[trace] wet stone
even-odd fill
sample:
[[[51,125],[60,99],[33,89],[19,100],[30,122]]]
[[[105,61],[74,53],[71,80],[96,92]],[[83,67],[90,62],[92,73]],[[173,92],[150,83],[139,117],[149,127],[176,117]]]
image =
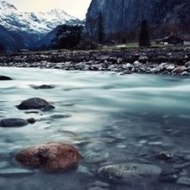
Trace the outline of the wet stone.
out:
[[[52,89],[56,87],[52,85],[48,85],[44,84],[42,85],[31,85],[32,88],[37,90],[40,89]]]
[[[121,183],[134,184],[138,181],[139,182],[143,182],[146,180],[150,182],[157,180],[160,175],[162,171],[160,167],[154,165],[146,164],[127,163],[125,164],[120,164],[104,166],[98,170],[98,175],[103,178],[109,181],[117,183]]]
[[[92,185],[91,183],[91,187],[96,186],[106,188],[110,187],[109,186],[109,184],[104,182],[99,181],[95,181]]]
[[[7,76],[0,76],[0,81],[7,80],[11,80],[13,79]]]
[[[87,150],[87,152],[84,156],[86,162],[93,163],[101,162],[107,160],[105,159],[109,158],[109,153],[104,151],[101,152],[97,151],[99,152],[94,152],[89,150],[88,152]]]
[[[75,167],[78,166],[81,156],[77,149],[71,145],[60,143],[46,143],[48,144],[44,144],[37,146],[28,148],[19,152],[16,156],[16,161],[17,161],[22,165],[29,168],[37,168],[42,169],[48,172],[63,172],[67,170]]]
[[[178,177],[178,175],[174,174],[170,175],[165,175],[161,176],[160,180],[163,182],[167,182],[172,183],[177,181]]]
[[[188,177],[181,177],[177,180],[177,184],[183,185],[190,186],[190,178]]]
[[[37,109],[42,109],[40,110],[45,111],[50,110],[55,108],[55,107],[45,100],[41,98],[32,98],[25,100],[18,105],[16,107],[21,110]]]
[[[172,160],[173,159],[173,155],[171,153],[167,152],[162,152],[157,155],[156,156],[157,159],[162,160],[169,161],[167,160]]]
[[[6,118],[8,119],[4,119],[0,120],[0,127],[6,127],[4,128],[9,127],[22,127],[28,125],[29,122],[26,120],[18,118]]]

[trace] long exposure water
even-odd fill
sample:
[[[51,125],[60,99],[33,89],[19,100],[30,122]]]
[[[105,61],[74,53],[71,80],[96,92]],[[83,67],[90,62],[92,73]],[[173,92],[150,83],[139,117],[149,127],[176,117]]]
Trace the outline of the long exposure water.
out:
[[[38,121],[34,124],[19,128],[0,128],[0,190],[79,190],[92,189],[93,184],[101,181],[109,184],[105,189],[116,190],[131,190],[136,189],[141,190],[185,190],[190,188],[173,182],[172,183],[159,181],[152,184],[146,183],[142,186],[138,186],[138,183],[131,186],[111,183],[100,178],[97,174],[97,170],[102,166],[110,164],[125,163],[131,162],[136,163],[148,163],[157,165],[164,169],[180,168],[181,165],[186,164],[178,174],[186,177],[190,176],[190,108],[189,104],[190,100],[190,79],[171,76],[139,75],[135,74],[129,75],[121,75],[112,73],[90,72],[80,72],[56,70],[24,69],[12,68],[0,68],[0,75],[6,75],[11,77],[15,80],[9,81],[0,81],[0,118],[11,117],[27,118],[34,117]],[[61,174],[51,174],[38,170],[29,170],[22,167],[13,159],[15,155],[20,149],[47,142],[63,142],[74,144],[80,151],[83,157],[82,161],[77,169]],[[40,97],[52,102],[56,109],[48,112],[33,112],[19,111],[15,106],[22,101],[32,97]],[[154,156],[163,151],[169,151],[175,156],[172,162],[167,162],[159,160]],[[33,89],[30,85],[41,85],[46,84],[54,85],[55,89]]]

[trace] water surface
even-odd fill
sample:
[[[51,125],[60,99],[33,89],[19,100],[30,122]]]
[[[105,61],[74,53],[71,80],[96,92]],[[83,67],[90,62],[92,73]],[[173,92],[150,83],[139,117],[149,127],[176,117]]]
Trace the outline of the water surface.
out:
[[[103,181],[97,175],[97,170],[103,165],[127,162],[144,163],[149,163],[158,165],[164,168],[172,168],[180,164],[186,163],[183,158],[190,155],[190,143],[189,139],[190,135],[190,108],[189,104],[190,100],[190,79],[170,76],[140,75],[135,74],[123,76],[113,73],[91,72],[77,72],[71,71],[10,68],[0,68],[0,75],[6,75],[12,77],[14,81],[0,81],[0,118],[9,117],[17,117],[26,118],[33,117],[39,120],[33,125],[25,126],[27,127],[10,129],[0,128],[0,189],[5,190],[53,190],[57,189],[72,190],[82,190],[89,189],[96,181]],[[77,146],[84,158],[77,170],[62,174],[48,174],[37,170],[31,171],[24,170],[14,159],[15,153],[20,149],[37,144],[56,141],[71,143]],[[50,112],[29,113],[17,110],[15,106],[24,100],[33,97],[41,97],[53,103],[56,109]],[[133,187],[126,185],[121,185],[108,183],[110,190],[146,189],[151,190],[185,190],[190,188],[172,183],[167,183],[159,182],[159,184],[145,184],[139,187],[138,185]],[[157,160],[154,156],[161,151],[169,151],[176,155],[174,162],[170,163]],[[46,84],[55,85],[55,89],[37,90],[31,88],[31,85],[41,85]],[[186,167],[183,172],[186,177],[190,176],[190,168]]]

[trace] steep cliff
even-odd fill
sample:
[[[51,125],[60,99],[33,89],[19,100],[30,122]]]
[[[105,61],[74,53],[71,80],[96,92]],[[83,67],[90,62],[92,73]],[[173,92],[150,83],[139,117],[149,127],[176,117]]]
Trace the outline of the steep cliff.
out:
[[[136,39],[139,27],[142,20],[147,20],[150,26],[151,32],[154,38],[166,35],[170,31],[177,32],[185,34],[189,33],[190,29],[190,0],[92,0],[86,16],[86,30],[91,38],[98,40],[103,34],[104,40],[112,39],[123,40]]]

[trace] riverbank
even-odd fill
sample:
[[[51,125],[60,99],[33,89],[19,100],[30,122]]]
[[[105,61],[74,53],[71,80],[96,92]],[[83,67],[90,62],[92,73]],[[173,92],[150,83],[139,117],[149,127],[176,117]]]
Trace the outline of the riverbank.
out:
[[[0,66],[12,67],[10,66],[19,67],[29,68],[31,67],[48,69],[49,68],[68,70],[95,71],[109,71],[118,72],[122,74],[140,73],[149,74],[158,74],[177,75],[181,75],[190,76],[190,47],[164,47],[160,48],[152,48],[142,49],[134,48],[126,49],[122,48],[118,49],[108,49],[85,51],[79,51],[59,50],[39,52],[22,52],[13,54],[5,55],[0,55]]]

